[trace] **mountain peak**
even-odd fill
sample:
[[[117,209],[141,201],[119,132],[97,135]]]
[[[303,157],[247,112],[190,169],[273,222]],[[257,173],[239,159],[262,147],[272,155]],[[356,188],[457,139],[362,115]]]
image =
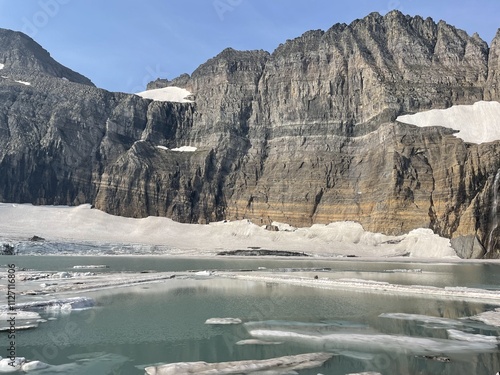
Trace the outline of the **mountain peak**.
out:
[[[30,37],[20,32],[6,29],[0,29],[0,64],[3,64],[5,71],[20,74],[41,74],[59,78],[63,78],[77,83],[94,86],[88,78],[65,67],[53,59],[50,54]]]

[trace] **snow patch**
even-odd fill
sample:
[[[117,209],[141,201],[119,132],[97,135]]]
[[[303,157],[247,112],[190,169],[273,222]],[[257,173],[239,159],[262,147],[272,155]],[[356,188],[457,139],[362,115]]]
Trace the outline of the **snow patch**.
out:
[[[182,146],[177,148],[169,149],[168,147],[164,146],[156,146],[156,148],[167,151],[182,152],[194,152],[198,149],[196,147],[190,146]]]
[[[139,96],[146,99],[151,99],[155,101],[169,102],[188,103],[192,103],[193,101],[186,98],[192,95],[192,93],[185,89],[173,86],[170,87],[148,90],[135,94]]]
[[[181,152],[194,152],[198,149],[196,147],[190,146],[183,146],[181,147],[175,148],[170,151]]]
[[[459,132],[453,135],[469,143],[482,143],[500,140],[500,103],[495,101],[487,102],[483,100],[472,105],[457,105],[447,109],[436,109],[422,112],[411,115],[407,115],[399,116],[396,120],[402,123],[414,125],[421,127],[440,126],[453,129]]]
[[[16,80],[15,81],[15,82],[28,86],[32,85],[30,84],[32,83],[24,81]]]

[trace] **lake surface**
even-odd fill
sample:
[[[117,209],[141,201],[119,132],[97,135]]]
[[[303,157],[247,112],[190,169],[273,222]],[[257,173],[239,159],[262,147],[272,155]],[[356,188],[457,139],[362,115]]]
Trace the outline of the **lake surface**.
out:
[[[360,292],[326,290],[271,283],[205,278],[177,278],[160,284],[83,294],[95,298],[98,306],[90,310],[76,311],[41,324],[38,329],[18,332],[18,354],[31,360],[38,359],[53,365],[50,372],[39,371],[33,373],[88,374],[144,374],[144,366],[159,363],[202,361],[217,362],[251,359],[255,360],[318,351],[329,351],[336,355],[321,368],[301,371],[301,375],[336,374],[375,371],[385,374],[408,374],[493,375],[500,369],[498,344],[482,344],[480,338],[500,336],[499,329],[464,318],[498,307],[485,304]],[[7,258],[19,267],[39,270],[70,271],[76,265],[106,265],[110,267],[95,272],[126,272],[148,270],[180,272],[190,270],[222,269],[271,271],[277,269],[302,275],[317,275],[330,278],[354,278],[410,285],[458,286],[498,290],[500,283],[500,265],[471,263],[454,264],[378,262],[270,259],[227,259],[201,260],[160,257],[29,257],[18,256]],[[217,326],[204,324],[207,319],[230,317],[243,319],[244,325]],[[238,341],[255,338],[282,343],[274,345],[238,345]],[[469,334],[466,341],[448,339],[453,332]],[[416,315],[446,318],[442,320],[424,319]]]

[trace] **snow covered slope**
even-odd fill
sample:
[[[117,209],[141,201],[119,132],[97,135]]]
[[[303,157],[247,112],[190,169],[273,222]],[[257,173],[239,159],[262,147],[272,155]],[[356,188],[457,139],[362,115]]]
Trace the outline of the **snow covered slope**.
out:
[[[133,243],[163,245],[171,249],[170,254],[199,255],[212,255],[218,251],[245,249],[254,247],[271,250],[284,250],[305,252],[310,254],[327,256],[350,255],[369,257],[382,257],[403,255],[426,258],[458,258],[450,245],[449,240],[436,235],[429,229],[418,229],[402,236],[395,237],[364,231],[360,224],[352,222],[340,222],[323,225],[317,224],[307,228],[299,228],[287,227],[286,231],[268,231],[246,220],[218,222],[207,225],[189,224],[182,224],[167,218],[155,217],[137,219],[113,216],[85,205],[74,207],[52,206],[38,206],[0,203],[0,242],[16,239],[26,239],[35,235],[40,236],[50,241],[59,240],[124,243]]]
[[[190,103],[194,101],[185,98],[193,94],[187,90],[173,86],[169,87],[158,89],[149,90],[137,93],[136,95],[140,96],[147,99],[151,99],[155,101],[180,102],[178,103]]]
[[[398,116],[397,121],[408,124],[415,125],[419,127],[440,126],[450,128],[458,131],[455,136],[467,142],[476,144],[500,140],[500,103],[495,101],[487,102],[483,100],[472,105],[459,105],[446,109],[439,109],[431,110],[410,115]]]

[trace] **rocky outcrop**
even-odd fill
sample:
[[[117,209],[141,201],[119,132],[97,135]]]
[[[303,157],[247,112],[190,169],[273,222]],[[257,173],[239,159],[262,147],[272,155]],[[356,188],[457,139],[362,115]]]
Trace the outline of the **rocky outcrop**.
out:
[[[274,52],[225,50],[192,73],[172,80],[160,79],[147,86],[151,89],[177,85],[193,93],[193,103],[159,103],[132,95],[112,93],[92,87],[87,79],[76,76],[50,62],[42,47],[30,46],[31,62],[13,56],[11,38],[24,38],[16,34],[0,33],[0,63],[4,62],[5,79],[0,79],[0,200],[41,204],[77,204],[86,202],[113,214],[137,217],[152,215],[167,216],[179,221],[204,223],[224,219],[247,219],[267,225],[276,220],[299,226],[342,220],[359,221],[367,230],[396,235],[423,226],[451,239],[454,246],[463,257],[498,256],[500,249],[495,240],[498,230],[494,216],[495,177],[500,167],[500,142],[469,144],[453,136],[453,130],[438,127],[420,128],[395,122],[398,115],[484,100],[500,100],[498,86],[500,33],[490,47],[476,35],[470,36],[448,24],[392,12],[383,17],[375,13],[349,25],[339,24],[326,31],[311,31],[278,47]],[[14,62],[21,67],[28,63],[31,87],[19,83]],[[183,146],[195,146],[195,152],[178,152],[171,149]]]

